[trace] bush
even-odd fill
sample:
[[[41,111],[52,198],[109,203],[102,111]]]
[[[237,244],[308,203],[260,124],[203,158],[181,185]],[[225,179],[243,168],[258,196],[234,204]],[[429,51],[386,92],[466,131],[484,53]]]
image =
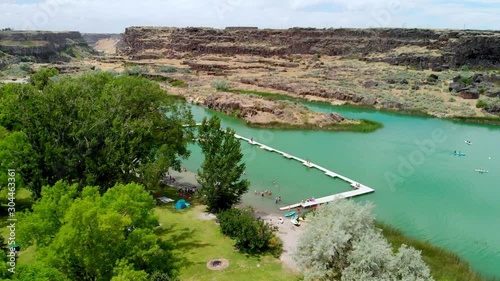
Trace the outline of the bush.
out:
[[[156,72],[173,73],[178,72],[178,69],[176,67],[170,66],[161,66],[156,68]]]
[[[478,100],[477,105],[476,103],[476,108],[482,108],[488,105],[488,103],[486,101],[482,100]]]
[[[185,86],[185,82],[180,80],[176,80],[171,82],[171,86],[176,87],[181,87]]]
[[[261,254],[267,252],[271,253],[275,256],[280,256],[282,249],[282,244],[275,234],[278,228],[268,224],[259,218],[254,218],[254,212],[250,207],[245,209],[230,209],[219,213],[218,216],[222,233],[236,240],[236,247],[242,252],[253,254]]]
[[[452,97],[450,97],[448,101],[451,102],[455,102],[456,100]]]
[[[223,80],[219,80],[215,81],[213,85],[216,89],[218,91],[229,91],[230,86],[228,81],[224,79]]]
[[[141,75],[149,72],[149,68],[145,66],[143,67],[135,65],[136,66],[128,67],[124,70],[124,74],[128,75],[139,76]]]
[[[176,70],[180,73],[186,74],[190,74],[191,73],[191,69],[189,68],[180,68]]]
[[[42,89],[48,84],[49,84],[50,78],[59,74],[58,70],[54,68],[44,68],[31,75],[30,80],[31,84],[41,90]]]
[[[460,81],[467,85],[473,84],[472,83],[472,77],[468,77],[468,78],[466,77],[464,77],[460,79]]]

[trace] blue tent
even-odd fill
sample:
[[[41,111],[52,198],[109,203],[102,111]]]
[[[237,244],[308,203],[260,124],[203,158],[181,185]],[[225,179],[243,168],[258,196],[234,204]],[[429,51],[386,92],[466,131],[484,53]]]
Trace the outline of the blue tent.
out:
[[[190,206],[190,203],[187,202],[183,199],[177,201],[174,208],[178,210],[186,208]]]

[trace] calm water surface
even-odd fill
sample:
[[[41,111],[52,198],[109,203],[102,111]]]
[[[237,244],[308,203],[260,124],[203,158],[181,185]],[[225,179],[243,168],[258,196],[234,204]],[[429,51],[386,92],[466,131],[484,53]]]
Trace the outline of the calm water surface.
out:
[[[282,131],[247,128],[242,121],[194,106],[193,111],[196,120],[216,114],[222,119],[223,125],[233,128],[236,133],[315,163],[374,188],[376,192],[354,199],[360,202],[371,201],[375,206],[374,212],[378,220],[394,226],[411,236],[445,248],[458,254],[470,263],[473,269],[487,276],[500,277],[500,127],[470,125],[441,120],[345,108],[326,105],[307,104],[312,110],[324,112],[338,112],[349,118],[374,120],[384,124],[384,128],[370,134],[342,132],[300,131]],[[244,196],[244,202],[264,210],[276,212],[278,207],[311,197],[320,197],[349,190],[351,186],[340,180],[332,179],[316,169],[309,169],[298,162],[242,142],[247,168],[247,177],[251,182],[250,192]],[[183,164],[191,170],[197,170],[203,159],[200,149],[191,145],[192,156]],[[273,196],[264,198],[254,195],[254,190],[272,190]],[[467,155],[460,158],[451,154],[456,149]],[[282,196],[283,202],[278,206],[274,203],[275,196]],[[475,168],[486,168],[490,173],[479,174]],[[471,140],[473,145],[467,145],[464,140]]]

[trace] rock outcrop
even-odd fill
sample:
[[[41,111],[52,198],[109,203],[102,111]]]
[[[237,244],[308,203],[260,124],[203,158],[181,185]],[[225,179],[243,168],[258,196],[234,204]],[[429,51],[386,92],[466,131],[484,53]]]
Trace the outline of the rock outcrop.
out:
[[[199,28],[131,27],[126,29],[124,36],[124,47],[121,52],[134,58],[155,57],[178,57],[181,53],[193,56],[205,54],[221,54],[230,55],[243,54],[264,57],[298,54],[311,54],[335,56],[354,57],[368,61],[381,61],[396,65],[406,65],[422,68],[447,69],[467,65],[473,67],[480,66],[485,67],[500,66],[500,31],[461,31],[414,29],[329,29],[295,28],[281,30],[246,28],[231,28],[225,29]]]
[[[15,57],[22,61],[43,62],[69,61],[72,57],[76,57],[92,51],[79,32],[60,32],[38,31],[0,31],[0,51]]]
[[[206,96],[203,101],[199,101],[204,107],[219,111],[227,114],[234,115],[243,119],[250,124],[259,124],[280,123],[300,126],[313,124],[319,128],[326,126],[343,122],[355,123],[355,121],[347,120],[339,114],[333,113],[329,114],[311,111],[304,105],[281,101],[272,101],[247,95],[243,96],[237,94],[227,93],[217,93]]]

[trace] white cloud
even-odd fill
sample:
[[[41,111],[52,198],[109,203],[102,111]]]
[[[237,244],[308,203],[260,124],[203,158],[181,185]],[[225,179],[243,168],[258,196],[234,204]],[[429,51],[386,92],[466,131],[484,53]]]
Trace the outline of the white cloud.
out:
[[[129,0],[110,0],[106,1],[92,0],[45,0],[37,4],[16,4],[16,0],[0,0],[0,28],[7,27],[18,29],[67,30],[78,30],[84,32],[123,32],[126,27],[141,25],[172,26],[208,26],[221,28],[227,26],[257,26],[263,28],[285,28],[297,26],[314,27],[397,27],[463,28],[496,29],[500,28],[500,6],[496,0],[475,0],[482,3],[474,8],[470,3],[466,6],[460,1],[443,3],[437,0],[270,0]],[[310,11],[324,5],[332,5],[339,8],[334,11]]]

